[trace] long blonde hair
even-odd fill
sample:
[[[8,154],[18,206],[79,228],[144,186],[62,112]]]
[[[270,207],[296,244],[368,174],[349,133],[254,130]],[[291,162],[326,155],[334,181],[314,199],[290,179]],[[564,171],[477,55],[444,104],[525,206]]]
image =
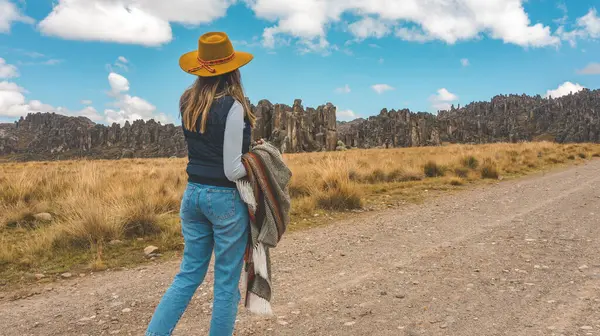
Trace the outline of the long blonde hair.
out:
[[[245,97],[239,70],[237,70],[222,75],[211,77],[198,77],[194,84],[183,93],[180,100],[181,114],[184,127],[188,130],[197,130],[197,123],[200,118],[200,134],[205,132],[210,109],[214,100],[226,96],[231,96],[242,104],[245,117],[253,128],[256,121],[256,117],[250,108]]]

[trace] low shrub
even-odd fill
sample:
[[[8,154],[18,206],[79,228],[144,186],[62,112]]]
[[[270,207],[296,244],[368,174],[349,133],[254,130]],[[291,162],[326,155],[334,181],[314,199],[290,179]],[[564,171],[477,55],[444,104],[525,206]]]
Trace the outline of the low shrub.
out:
[[[439,165],[434,161],[428,161],[423,167],[423,169],[425,176],[430,177],[437,177],[444,176],[445,174],[445,170],[446,170],[443,166]]]
[[[467,178],[469,173],[469,171],[467,168],[457,167],[454,171],[455,175],[460,178]]]
[[[461,164],[465,167],[471,169],[477,169],[477,168],[479,165],[479,161],[474,156],[470,155],[468,156],[466,156],[461,159]]]
[[[451,180],[450,178],[449,184],[455,186],[460,186],[464,184],[464,181],[462,179],[458,178],[452,178]]]
[[[484,179],[498,179],[499,177],[499,173],[496,164],[490,159],[485,159],[483,163],[480,170],[481,176]]]
[[[339,211],[357,209],[362,208],[363,202],[360,191],[352,185],[346,184],[345,185],[341,185],[334,189],[331,189],[319,192],[316,196],[316,204],[318,208],[326,210],[335,210]]]

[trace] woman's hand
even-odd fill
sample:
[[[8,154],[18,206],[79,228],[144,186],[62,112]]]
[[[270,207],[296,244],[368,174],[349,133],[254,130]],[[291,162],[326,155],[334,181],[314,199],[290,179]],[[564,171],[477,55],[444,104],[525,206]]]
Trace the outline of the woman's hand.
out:
[[[264,139],[260,139],[256,141],[256,145],[263,145],[265,143]]]

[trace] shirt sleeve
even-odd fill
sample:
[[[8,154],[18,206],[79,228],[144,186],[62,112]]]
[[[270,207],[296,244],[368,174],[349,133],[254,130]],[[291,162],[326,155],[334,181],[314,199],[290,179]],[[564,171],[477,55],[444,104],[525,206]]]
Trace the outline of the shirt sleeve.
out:
[[[227,178],[231,181],[235,181],[247,175],[246,169],[242,163],[243,130],[245,126],[244,121],[244,110],[242,105],[236,100],[231,108],[227,117],[224,135],[223,154],[224,172]]]

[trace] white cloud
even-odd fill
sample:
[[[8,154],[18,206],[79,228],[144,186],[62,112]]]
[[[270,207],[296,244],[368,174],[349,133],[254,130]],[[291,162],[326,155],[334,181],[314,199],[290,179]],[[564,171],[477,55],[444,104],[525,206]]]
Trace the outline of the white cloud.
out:
[[[576,93],[586,88],[577,83],[573,83],[568,81],[558,86],[560,87],[556,89],[547,91],[545,97],[548,98],[548,97],[557,98],[567,95],[571,93]]]
[[[274,48],[275,46],[275,36],[277,33],[277,29],[272,27],[270,28],[266,28],[263,32],[263,46],[267,47],[268,48]]]
[[[34,21],[33,19],[22,14],[15,4],[7,0],[0,0],[0,33],[10,33],[11,26],[14,22],[33,23]]]
[[[27,92],[25,89],[19,86],[15,83],[6,81],[2,81],[1,83],[0,81],[0,91],[12,91],[24,93]]]
[[[25,56],[29,59],[34,59],[25,61],[19,60],[15,63],[20,66],[27,65],[25,66],[34,65],[55,65],[59,64],[63,62],[63,60],[59,59],[50,58],[46,55],[38,52],[25,50],[24,49],[7,47],[9,48],[5,48],[17,54]],[[0,57],[0,64],[2,61]]]
[[[338,88],[335,89],[335,92],[338,93],[349,93],[352,91],[347,83],[345,86]]]
[[[320,37],[311,41],[310,39],[300,40],[298,43],[299,49],[298,49],[301,54],[309,53],[313,52],[322,54],[325,56],[331,54],[330,45],[328,41],[324,37]],[[331,46],[331,50],[338,50],[338,46]]]
[[[394,31],[402,39],[421,42],[437,40],[452,44],[462,40],[479,39],[484,35],[524,47],[540,47],[560,44],[560,39],[552,35],[549,27],[539,23],[532,23],[523,6],[524,0],[488,0],[484,1],[470,0],[374,0],[368,1],[346,0],[306,0],[300,1],[278,0],[242,0],[258,17],[272,23],[262,31],[262,44],[267,47],[290,43],[290,38],[297,41],[302,52],[323,52],[330,47],[327,37],[327,30],[334,24],[340,21],[343,14],[357,14],[362,17],[348,25],[349,31],[356,39],[364,39],[369,37],[380,38]],[[236,0],[60,0],[51,13],[38,25],[43,33],[69,39],[104,41],[141,44],[151,46],[161,45],[172,40],[171,22],[187,25],[196,25],[211,22],[225,15],[227,10]]]
[[[261,44],[260,37],[255,35],[249,40],[232,40],[232,44],[236,47],[240,47],[241,46],[245,48],[252,48],[261,46]]]
[[[108,77],[109,84],[111,88],[111,92],[113,95],[128,91],[129,91],[130,87],[130,85],[128,79],[121,75],[113,72],[111,72]]]
[[[118,109],[107,109],[104,111],[105,119],[108,123],[116,123],[123,124],[127,121],[132,122],[141,119],[146,120],[153,119],[165,123],[169,121],[169,118],[163,113],[155,114],[156,110],[156,107],[147,101],[139,97],[127,95],[122,95],[117,101],[113,103]]]
[[[190,26],[207,23],[224,16],[228,7],[237,0],[172,0],[168,1],[160,0],[60,0],[53,10],[39,25],[41,31],[46,34],[70,39],[117,42],[155,46],[170,42],[172,38],[172,32],[170,23],[179,23]]]
[[[47,65],[56,65],[62,63],[62,60],[56,59],[48,59],[50,60],[43,61],[42,64]]]
[[[111,89],[108,95],[114,99],[111,105],[115,108],[105,110],[103,114],[99,113],[92,105],[92,101],[88,100],[82,100],[81,103],[86,106],[82,109],[77,111],[72,111],[63,107],[55,107],[37,100],[31,100],[28,102],[24,95],[27,91],[15,83],[6,81],[0,82],[0,116],[5,117],[18,117],[37,112],[54,112],[65,115],[74,116],[84,116],[94,121],[104,121],[110,123],[114,122],[121,123],[128,121],[132,122],[139,119],[147,120],[152,119],[165,123],[170,119],[163,113],[156,113],[156,107],[147,101],[139,97],[128,94],[130,87],[128,79],[116,73],[110,73],[108,76],[108,82]]]
[[[395,89],[391,86],[387,84],[376,84],[371,86],[372,89],[379,94],[381,94],[387,91],[393,90]]]
[[[39,24],[39,29],[43,34],[76,40],[105,41],[146,45],[147,46],[157,46],[171,41],[172,33],[169,22],[145,11],[132,3],[132,1],[88,0],[60,0],[59,4],[54,7],[52,12],[43,20]],[[175,7],[172,0],[168,3]],[[149,1],[155,3],[160,1]]]
[[[129,70],[128,63],[129,63],[127,59],[125,57],[121,56],[120,55],[115,63],[115,66],[124,70],[127,71]]]
[[[371,17],[367,17],[348,25],[350,31],[358,40],[362,40],[371,37],[377,38],[381,38],[385,36],[390,32],[390,28],[388,24],[380,20],[375,19]]]
[[[421,43],[435,40],[434,36],[426,34],[424,31],[419,28],[411,27],[412,28],[401,27],[395,30],[395,35],[398,37],[406,41],[415,42],[419,42]]]
[[[4,59],[0,57],[0,79],[5,79],[14,78],[19,76],[19,73],[17,67],[6,63],[5,59]]]
[[[138,115],[145,116],[151,116],[156,109],[156,107],[145,100],[141,98],[136,96],[124,95],[122,99],[115,104],[120,107],[127,112]]]
[[[552,21],[560,25],[564,25],[567,22],[568,18],[568,10],[565,3],[559,3],[557,6],[558,9],[563,12],[563,16],[560,18]]]
[[[410,41],[425,41],[438,40],[451,44],[464,40],[479,39],[483,35],[509,43],[525,47],[540,47],[560,44],[560,39],[552,35],[549,27],[539,23],[532,23],[523,6],[524,0],[488,0],[484,1],[464,0],[432,0],[428,1],[414,0],[377,0],[367,1],[345,0],[311,0],[299,1],[277,0],[244,0],[258,17],[276,23],[264,31],[265,45],[274,46],[274,35],[285,34],[301,40],[310,40],[326,37],[326,30],[334,23],[339,22],[343,13],[363,15],[358,21],[350,24],[350,31],[358,38],[385,36],[394,27],[397,36]]]
[[[458,100],[458,97],[454,94],[448,91],[447,89],[443,88],[441,89],[439,89],[438,92],[437,98],[441,101],[453,101]]]
[[[13,117],[22,115],[19,110],[21,105],[25,104],[25,98],[23,94],[26,90],[13,83],[5,81],[0,82],[0,116],[4,116]]]
[[[104,117],[98,113],[98,112],[94,107],[90,106],[86,106],[86,107],[79,111],[78,111],[76,115],[82,116],[86,117],[95,122],[99,122],[104,120]]]
[[[348,109],[346,110],[337,111],[336,113],[337,119],[340,120],[347,121],[356,119],[357,117],[354,111]]]
[[[433,95],[429,98],[433,108],[439,110],[450,110],[452,102],[458,101],[458,96],[452,93],[445,88],[440,88],[442,89],[437,90],[437,94]]]
[[[600,17],[599,17],[596,9],[592,7],[586,15],[578,19],[577,22],[578,26],[585,30],[591,38],[600,38]]]
[[[41,101],[37,100],[31,100],[26,106],[28,113],[31,112],[64,112],[69,111],[61,107],[55,108],[52,106],[48,104],[42,103]]]
[[[63,60],[57,59],[47,59],[49,60],[41,61],[24,61],[26,62],[21,61],[17,61],[18,66],[28,66],[45,65],[54,66],[52,65],[57,65],[63,62]]]
[[[136,96],[132,96],[126,93],[130,90],[130,84],[127,78],[116,73],[109,73],[108,80],[111,91],[107,94],[116,100],[110,104],[116,109],[106,109],[104,112],[106,122],[123,124],[127,121],[132,122],[141,119],[146,120],[153,119],[165,123],[170,119],[163,113],[156,114],[156,107],[142,98]]]
[[[586,38],[587,35],[584,30],[580,30],[576,29],[572,31],[566,31],[563,25],[557,29],[556,35],[557,34],[563,40],[568,42],[571,46],[571,47],[575,47],[578,39],[582,39]]]
[[[355,54],[352,51],[352,50],[345,48],[341,50],[343,53],[349,56],[353,56]]]
[[[461,65],[464,67],[466,67],[470,65],[470,63],[469,59],[465,58],[464,58],[462,59],[461,60]]]
[[[116,72],[120,70],[122,70],[126,72],[129,71],[130,62],[123,56],[119,56],[114,63],[115,64],[108,64],[106,65],[106,69],[110,72]]]
[[[576,26],[578,27],[570,31],[567,31],[564,26],[560,26],[557,30],[557,35],[561,37],[564,40],[569,42],[572,47],[575,47],[578,39],[600,39],[600,18],[596,9],[595,8],[591,8],[586,15],[581,17],[576,20]]]
[[[579,74],[590,75],[600,75],[600,63],[591,63],[586,66],[586,67],[582,69],[577,71]]]
[[[26,52],[26,55],[32,58],[40,58],[45,57],[45,55],[41,53],[37,52]]]
[[[61,107],[53,107],[52,105],[46,104],[38,100],[31,100],[27,102],[26,97],[23,95],[28,91],[14,83],[5,81],[0,83],[0,116],[5,117],[10,117],[14,118],[27,115],[28,113],[47,112],[54,112],[66,115],[75,116],[82,115],[90,117],[93,120],[99,120],[102,118],[97,114],[92,114],[91,111],[96,111],[91,107],[87,107],[79,111],[71,111],[68,109]]]

